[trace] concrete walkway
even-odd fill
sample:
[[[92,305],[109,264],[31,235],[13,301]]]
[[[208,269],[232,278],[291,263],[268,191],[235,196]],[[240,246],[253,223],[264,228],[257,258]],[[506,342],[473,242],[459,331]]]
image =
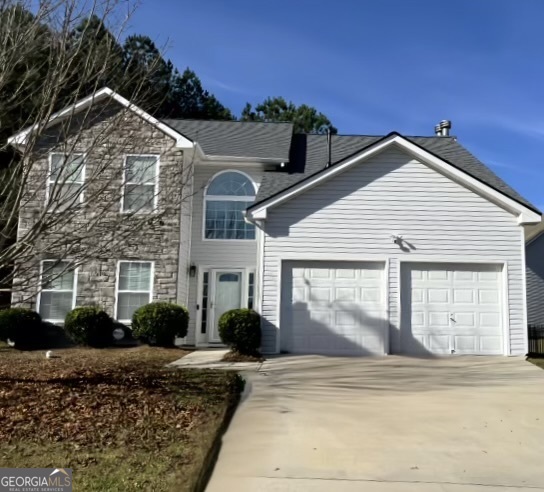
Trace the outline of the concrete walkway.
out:
[[[217,464],[207,488],[209,492],[239,491],[268,491],[463,492],[544,490],[544,371],[520,358],[494,357],[461,357],[420,359],[391,356],[384,358],[334,358],[314,356],[292,356],[266,360],[259,373],[246,373],[250,386],[250,393],[240,405],[224,438]]]
[[[229,349],[200,349],[194,351],[187,355],[169,364],[170,367],[183,368],[232,370],[243,371],[257,371],[261,368],[262,364],[261,362],[223,362],[222,359]]]

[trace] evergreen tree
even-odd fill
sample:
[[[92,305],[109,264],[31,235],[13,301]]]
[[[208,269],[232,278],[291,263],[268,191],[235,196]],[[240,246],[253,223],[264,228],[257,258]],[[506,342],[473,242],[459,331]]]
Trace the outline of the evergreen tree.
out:
[[[254,110],[250,103],[247,103],[242,111],[241,118],[242,121],[265,121],[278,122],[282,121],[293,122],[295,133],[321,133],[328,127],[332,133],[337,133],[337,129],[332,124],[328,117],[314,108],[305,104],[298,106],[291,102],[287,102],[284,98],[280,97],[269,98],[258,104]]]
[[[172,117],[199,119],[224,120],[232,120],[234,118],[230,110],[222,105],[215,96],[203,89],[201,81],[193,71],[188,68],[181,75],[176,71],[172,80],[171,95],[171,99]]]

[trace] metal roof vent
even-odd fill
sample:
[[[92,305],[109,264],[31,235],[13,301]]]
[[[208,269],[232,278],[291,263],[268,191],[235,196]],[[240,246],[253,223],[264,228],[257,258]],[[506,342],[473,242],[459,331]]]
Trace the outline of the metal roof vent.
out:
[[[435,135],[438,136],[448,136],[450,135],[450,131],[452,127],[452,124],[450,120],[442,120],[439,124],[435,126]]]

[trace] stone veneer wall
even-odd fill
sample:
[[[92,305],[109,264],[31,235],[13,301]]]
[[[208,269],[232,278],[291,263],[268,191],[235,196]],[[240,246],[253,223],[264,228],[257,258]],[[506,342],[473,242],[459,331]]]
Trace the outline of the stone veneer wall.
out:
[[[174,146],[174,140],[133,113],[111,102],[104,108],[97,109],[92,118],[85,118],[84,130],[73,130],[80,122],[74,121],[68,129],[56,124],[38,141],[33,158],[35,162],[25,192],[29,199],[20,213],[19,235],[32,226],[45,204],[49,153],[61,149],[66,145],[73,146],[74,151],[88,153],[86,159],[86,175],[92,175],[93,163],[112,160],[95,183],[105,189],[100,192],[106,202],[112,203],[118,200],[119,205],[102,212],[96,234],[82,240],[80,247],[81,254],[71,254],[70,259],[83,262],[78,268],[77,305],[101,305],[113,316],[114,312],[117,260],[154,261],[153,300],[177,301],[178,266],[180,246],[180,221],[183,184],[186,180],[183,170],[183,151]],[[150,214],[143,227],[139,227],[143,217],[128,216],[120,222],[121,189],[124,156],[128,154],[160,154],[158,215]],[[97,205],[85,201],[68,224],[53,229],[33,243],[33,259],[24,262],[24,274],[14,279],[12,304],[36,309],[40,261],[46,259],[64,258],[62,251],[55,251],[54,242],[60,235],[72,234],[75,228],[90,222],[97,217]],[[107,246],[114,244],[116,235],[126,236],[128,230],[127,240],[113,249]],[[88,186],[94,186],[92,179]]]

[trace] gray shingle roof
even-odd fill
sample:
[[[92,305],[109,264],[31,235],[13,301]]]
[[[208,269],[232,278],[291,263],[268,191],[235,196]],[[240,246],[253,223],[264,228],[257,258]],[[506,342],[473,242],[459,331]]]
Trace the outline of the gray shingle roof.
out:
[[[292,147],[291,162],[289,166],[289,172],[272,172],[266,173],[260,186],[255,205],[275,195],[314,174],[323,170],[327,160],[327,138],[323,135],[295,135]],[[454,137],[428,137],[410,136],[405,138],[451,164],[459,169],[516,201],[538,212],[538,209],[519,194],[457,142]],[[358,152],[380,140],[384,136],[352,136],[334,135],[332,142],[332,161],[333,165]]]
[[[288,162],[293,130],[293,123],[248,122],[228,121],[188,120],[165,119],[163,122],[193,141],[198,142],[206,155],[213,155],[265,159],[275,159]]]
[[[526,226],[525,229],[525,238],[527,242],[531,241],[537,237],[544,233],[544,215],[543,217],[543,222],[540,223],[532,226]]]

